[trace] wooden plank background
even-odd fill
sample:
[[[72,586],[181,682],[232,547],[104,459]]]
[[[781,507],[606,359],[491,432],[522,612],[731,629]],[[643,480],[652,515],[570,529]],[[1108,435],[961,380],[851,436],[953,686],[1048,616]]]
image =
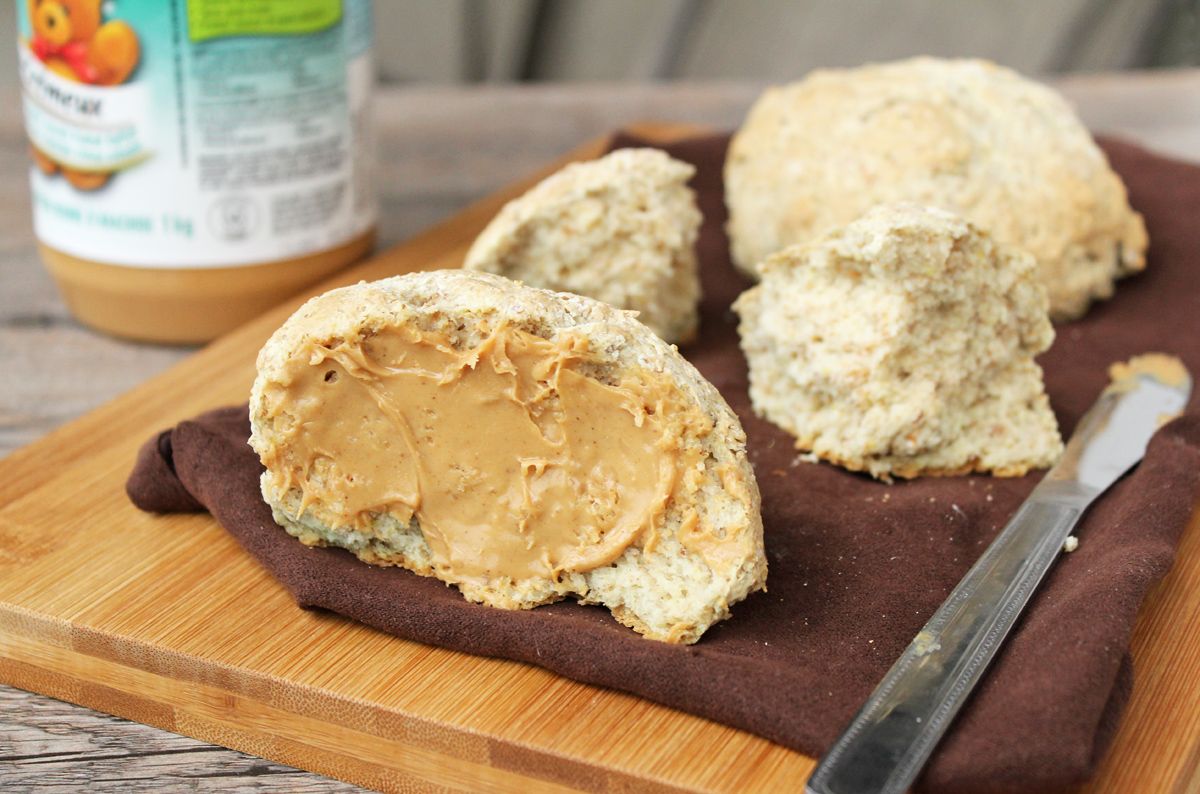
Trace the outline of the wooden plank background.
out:
[[[462,89],[430,88],[384,89],[378,105],[384,239],[394,242],[594,134],[638,118],[660,118],[709,123],[727,127],[735,124],[760,87],[754,84],[701,84],[676,86],[613,86]],[[71,322],[33,254],[24,177],[26,162],[18,118],[0,114],[0,172],[9,187],[0,191],[0,373],[0,455],[38,436],[186,356],[190,350],[127,344],[94,335]],[[341,785],[249,757],[25,693],[0,688],[0,779],[87,786],[96,790],[157,789],[164,785],[242,786],[274,790],[338,790]],[[1200,154],[1200,71],[1075,79],[1062,85],[1089,122],[1099,129],[1120,132],[1181,156]],[[0,91],[0,107],[14,107],[15,97]]]

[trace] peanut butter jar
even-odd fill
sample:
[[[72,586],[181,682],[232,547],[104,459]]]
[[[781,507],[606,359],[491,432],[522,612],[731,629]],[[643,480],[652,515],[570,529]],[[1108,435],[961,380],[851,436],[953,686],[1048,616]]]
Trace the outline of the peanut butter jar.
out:
[[[369,105],[373,79],[370,0],[114,0],[21,0],[17,5],[23,110],[30,147],[34,224],[41,256],[74,314],[87,325],[121,337],[161,342],[203,342],[240,324],[310,284],[364,256],[373,246],[376,211],[369,161]]]

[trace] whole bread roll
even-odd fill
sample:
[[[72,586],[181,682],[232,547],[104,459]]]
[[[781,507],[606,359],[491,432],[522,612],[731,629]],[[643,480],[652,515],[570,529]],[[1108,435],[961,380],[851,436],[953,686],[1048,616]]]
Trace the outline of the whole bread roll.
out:
[[[274,334],[261,351],[250,405],[251,443],[265,466],[261,487],[279,525],[306,544],[341,546],[370,564],[395,565],[454,584],[472,601],[509,609],[528,608],[569,597],[608,607],[619,621],[656,640],[690,643],[728,614],[731,605],[764,586],[766,572],[758,489],[746,456],[744,431],[726,403],[685,359],[629,314],[588,298],[526,287],[497,275],[454,270],[419,273],[337,289],[309,301]]]
[[[767,90],[753,107],[731,144],[724,171],[733,259],[750,276],[763,259],[788,245],[809,241],[856,219],[876,204],[908,200],[953,211],[1003,242],[1024,248],[1037,259],[1039,279],[1049,296],[1052,319],[1070,319],[1084,314],[1091,300],[1112,296],[1114,279],[1144,269],[1147,236],[1142,217],[1129,206],[1125,187],[1069,105],[1053,90],[985,61],[919,58],[853,69],[816,71],[800,82]]]
[[[696,169],[654,148],[620,149],[596,160],[570,164],[505,206],[473,243],[463,267],[495,273],[538,287],[586,295],[622,309],[638,311],[638,319],[670,343],[684,343],[693,338],[697,330],[700,293],[695,245],[702,218],[692,191],[686,184]]]
[[[1035,278],[1035,263],[1028,253],[1000,244],[959,217],[940,210],[904,203],[878,206],[862,218],[815,241],[786,248],[763,261],[760,284],[744,293],[736,302],[742,346],[749,364],[750,394],[755,411],[797,436],[796,446],[830,462],[881,478],[988,472],[1009,477],[1054,464],[1063,447],[1034,356],[1048,348],[1055,336],[1047,316],[1045,295]]]

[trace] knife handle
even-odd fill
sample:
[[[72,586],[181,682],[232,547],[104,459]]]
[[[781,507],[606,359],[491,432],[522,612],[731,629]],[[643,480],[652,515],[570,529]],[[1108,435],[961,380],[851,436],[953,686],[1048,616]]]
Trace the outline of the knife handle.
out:
[[[805,788],[808,794],[901,794],[914,782],[932,751],[977,682],[1055,559],[1086,505],[1077,500],[1040,499],[1037,488],[1030,497],[913,640],[813,772]]]

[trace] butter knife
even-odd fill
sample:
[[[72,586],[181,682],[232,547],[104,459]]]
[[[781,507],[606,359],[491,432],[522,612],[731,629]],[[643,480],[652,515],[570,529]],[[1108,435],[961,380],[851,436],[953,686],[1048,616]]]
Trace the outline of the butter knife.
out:
[[[806,794],[899,794],[910,787],[1062,549],[1082,513],[1103,492],[1142,458],[1149,440],[1159,426],[1183,410],[1191,393],[1191,376],[1175,357],[1148,353],[1111,368],[1112,382],[1082,419],[1059,461],[1045,476],[994,541],[904,651],[832,747],[826,753],[807,782]]]

